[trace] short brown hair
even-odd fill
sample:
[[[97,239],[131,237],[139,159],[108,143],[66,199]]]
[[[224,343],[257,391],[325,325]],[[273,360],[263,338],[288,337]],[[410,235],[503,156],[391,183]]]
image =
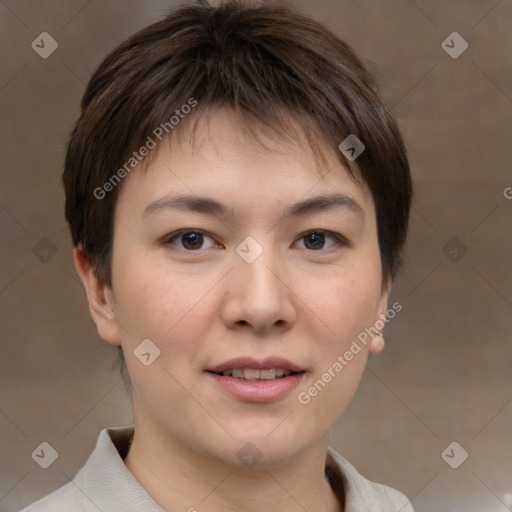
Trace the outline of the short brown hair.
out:
[[[139,31],[112,51],[93,74],[83,96],[80,115],[68,143],[63,179],[66,196],[65,211],[74,246],[80,246],[101,281],[111,287],[111,261],[114,211],[122,177],[131,169],[125,165],[137,150],[143,147],[158,127],[167,127],[166,132],[173,134],[171,118],[193,99],[197,105],[180,125],[179,129],[193,118],[196,124],[205,111],[224,106],[235,109],[248,124],[255,119],[272,129],[276,135],[291,135],[287,116],[293,116],[301,123],[313,148],[316,134],[335,149],[340,161],[369,186],[375,203],[383,279],[394,277],[400,262],[407,231],[412,192],[410,170],[403,141],[397,125],[378,97],[374,80],[349,46],[321,24],[287,7],[272,5],[249,6],[240,1],[228,1],[215,8],[200,0],[179,8],[162,20]],[[354,163],[338,147],[349,135],[355,135],[366,147]]]

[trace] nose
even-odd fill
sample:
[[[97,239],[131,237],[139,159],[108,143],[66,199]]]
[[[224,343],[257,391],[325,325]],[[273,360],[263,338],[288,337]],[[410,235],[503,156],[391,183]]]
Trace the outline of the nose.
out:
[[[275,329],[280,331],[288,329],[293,325],[297,317],[297,313],[293,298],[294,294],[286,278],[283,263],[279,261],[279,257],[270,251],[264,251],[253,263],[248,263],[235,254],[234,268],[230,273],[225,295],[221,309],[222,320],[228,328],[245,328],[250,327],[256,332],[261,333]]]

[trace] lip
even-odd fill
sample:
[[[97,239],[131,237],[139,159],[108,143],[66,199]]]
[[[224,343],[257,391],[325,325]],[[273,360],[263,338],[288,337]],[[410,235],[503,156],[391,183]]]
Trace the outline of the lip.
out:
[[[249,357],[240,357],[234,358],[207,369],[206,371],[211,372],[219,373],[227,370],[231,370],[237,368],[250,368],[262,370],[262,369],[281,368],[289,370],[293,372],[304,372],[305,370],[296,364],[293,363],[286,359],[276,356],[273,356],[260,360]]]
[[[271,402],[283,397],[289,393],[300,384],[306,374],[305,372],[298,373],[272,380],[247,381],[240,379],[228,376],[219,375],[215,373],[208,372],[206,373],[226,392],[246,402]]]
[[[249,357],[237,357],[207,369],[206,372],[221,389],[231,395],[246,402],[269,402],[277,400],[288,394],[299,385],[306,375],[306,371],[296,364],[286,359],[279,357],[270,357],[260,360]],[[259,369],[280,368],[289,370],[296,373],[283,377],[271,380],[247,381],[229,376],[217,375],[226,370],[231,370],[235,368],[248,368]]]

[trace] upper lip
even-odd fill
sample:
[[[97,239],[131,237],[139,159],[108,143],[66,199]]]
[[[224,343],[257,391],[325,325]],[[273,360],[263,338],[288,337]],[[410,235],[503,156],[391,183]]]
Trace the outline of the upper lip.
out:
[[[304,369],[284,358],[278,357],[269,357],[260,360],[249,357],[238,357],[208,368],[206,371],[217,373],[227,370],[238,369],[245,369],[249,368],[254,369],[263,369],[280,368],[292,371],[293,372],[303,372]]]

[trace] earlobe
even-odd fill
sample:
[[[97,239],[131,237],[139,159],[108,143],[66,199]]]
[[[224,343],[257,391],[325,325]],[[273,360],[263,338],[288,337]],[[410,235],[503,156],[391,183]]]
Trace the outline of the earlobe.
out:
[[[391,279],[388,279],[381,296],[378,309],[378,315],[374,324],[380,334],[373,336],[368,349],[369,354],[378,354],[385,348],[385,340],[382,331],[387,321],[387,310],[388,298],[391,291],[391,285],[392,287]]]
[[[112,293],[109,287],[98,279],[94,271],[93,266],[79,246],[73,250],[73,254],[75,266],[86,292],[90,312],[99,334],[107,342],[114,345],[120,345],[119,331],[115,316],[114,301]]]
[[[384,348],[385,346],[385,342],[384,337],[381,333],[377,335],[373,336],[368,349],[368,353],[371,354],[377,354],[381,352]]]

